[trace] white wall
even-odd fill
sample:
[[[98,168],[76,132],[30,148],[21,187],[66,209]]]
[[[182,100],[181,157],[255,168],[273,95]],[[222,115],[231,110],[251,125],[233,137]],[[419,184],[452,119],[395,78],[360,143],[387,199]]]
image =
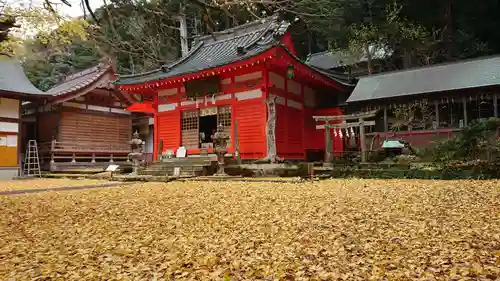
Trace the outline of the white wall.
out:
[[[19,119],[19,100],[13,99],[4,98],[0,98],[0,117],[8,118],[12,118]]]

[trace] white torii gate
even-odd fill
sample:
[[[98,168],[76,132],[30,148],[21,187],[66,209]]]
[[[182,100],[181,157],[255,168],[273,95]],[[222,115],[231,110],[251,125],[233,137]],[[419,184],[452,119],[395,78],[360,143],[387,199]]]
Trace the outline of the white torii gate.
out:
[[[332,151],[331,152],[332,144],[332,140],[330,134],[330,129],[338,129],[358,127],[360,128],[361,161],[366,162],[367,158],[365,140],[365,130],[364,126],[368,126],[375,125],[375,121],[365,121],[365,119],[373,117],[377,114],[378,110],[372,110],[372,111],[354,114],[347,115],[329,116],[312,116],[316,122],[323,121],[326,123],[323,125],[316,125],[316,129],[325,129],[325,161],[331,161]],[[331,124],[330,121],[342,121],[336,124]],[[347,122],[347,120],[353,120],[357,118],[357,121],[351,122]]]

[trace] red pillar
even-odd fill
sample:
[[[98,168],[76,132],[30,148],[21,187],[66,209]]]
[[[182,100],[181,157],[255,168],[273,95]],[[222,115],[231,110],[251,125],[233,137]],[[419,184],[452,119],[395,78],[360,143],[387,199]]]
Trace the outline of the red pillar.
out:
[[[158,95],[159,94],[155,93],[153,99],[153,106],[155,109],[156,110],[154,114],[153,134],[154,141],[153,156],[153,161],[156,161],[158,158],[158,153],[162,153],[160,152],[158,152],[158,141],[159,143],[158,132]]]

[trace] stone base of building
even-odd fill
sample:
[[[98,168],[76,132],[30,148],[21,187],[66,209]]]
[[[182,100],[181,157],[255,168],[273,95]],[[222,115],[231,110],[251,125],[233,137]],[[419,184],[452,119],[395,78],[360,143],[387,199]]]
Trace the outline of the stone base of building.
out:
[[[17,167],[0,167],[0,180],[10,180],[14,178],[19,176],[19,168]]]

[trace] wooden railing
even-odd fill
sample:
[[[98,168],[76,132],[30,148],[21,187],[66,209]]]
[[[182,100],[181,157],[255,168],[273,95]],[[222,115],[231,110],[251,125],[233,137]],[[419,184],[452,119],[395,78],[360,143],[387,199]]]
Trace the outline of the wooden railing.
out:
[[[82,163],[111,162],[124,162],[128,160],[128,154],[131,152],[129,144],[105,143],[75,142],[61,142],[55,140],[45,143],[41,143],[39,147],[40,157],[42,162],[48,161],[52,164],[58,162],[75,163],[79,162]]]
[[[103,143],[81,142],[61,142],[54,140],[53,141],[45,143],[40,144],[40,151],[63,152],[93,152],[97,153],[104,152],[130,153],[130,145],[126,143],[122,144],[112,143],[113,144]]]

